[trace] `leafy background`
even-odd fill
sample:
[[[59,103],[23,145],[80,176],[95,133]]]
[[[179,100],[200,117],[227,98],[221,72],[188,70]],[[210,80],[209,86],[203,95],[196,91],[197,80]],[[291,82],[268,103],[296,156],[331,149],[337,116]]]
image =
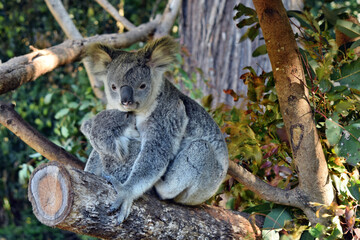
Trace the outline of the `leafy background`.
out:
[[[261,200],[244,186],[229,177],[209,204],[217,204],[232,209],[265,216],[263,235],[265,239],[334,239],[360,237],[359,213],[357,209],[360,198],[358,164],[360,160],[360,123],[359,119],[360,61],[355,51],[360,41],[355,41],[351,45],[338,47],[336,43],[335,28],[353,37],[360,36],[359,26],[345,21],[346,14],[359,15],[358,1],[327,1],[307,0],[303,11],[289,11],[288,14],[293,24],[300,46],[315,119],[330,172],[337,194],[337,203],[329,207],[335,216],[331,226],[310,226],[304,214],[298,209],[278,205]],[[255,72],[251,66],[244,69],[244,74],[238,78],[248,86],[246,107],[237,108],[221,104],[211,109],[211,96],[203,96],[201,89],[194,89],[195,74],[188,74],[181,67],[181,56],[178,64],[174,67],[171,77],[190,96],[199,100],[212,115],[226,135],[230,159],[240,164],[273,186],[290,189],[298,184],[297,173],[292,161],[292,155],[284,128],[277,97],[272,72]],[[75,63],[60,68],[10,93],[0,96],[0,100],[16,104],[16,111],[27,121],[54,142],[85,162],[91,148],[78,130],[82,121],[92,116],[104,108],[103,104],[94,97],[85,72],[81,64]],[[44,226],[36,220],[26,196],[28,177],[33,169],[46,160],[6,129],[0,125],[0,238],[11,239],[88,239],[89,237],[81,236]],[[14,56],[27,54],[30,45],[39,48],[45,48],[63,42],[65,36],[49,12],[44,2],[39,0],[17,0],[0,3],[0,59],[4,62]],[[83,36],[115,32],[119,31],[114,21],[99,5],[90,1],[64,1],[65,5]],[[160,1],[160,7],[155,11],[151,1],[109,1],[115,6],[122,4],[126,17],[136,24],[144,23],[155,12],[164,8],[165,1]],[[260,34],[256,11],[240,4],[235,9],[239,28],[248,28],[241,40],[247,41],[255,39]],[[261,46],[252,53],[254,57],[266,54],[266,46]],[[237,100],[241,95],[228,88],[225,92]]]

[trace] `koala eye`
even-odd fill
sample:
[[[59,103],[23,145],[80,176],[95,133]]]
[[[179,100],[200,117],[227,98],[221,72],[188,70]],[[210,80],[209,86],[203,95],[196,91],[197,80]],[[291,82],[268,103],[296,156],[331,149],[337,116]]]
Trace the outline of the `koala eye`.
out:
[[[118,88],[114,85],[116,84],[112,84],[111,88],[113,89],[111,90],[116,90]]]
[[[144,83],[142,84],[141,84],[139,88],[141,89],[145,89],[146,88],[146,84]]]

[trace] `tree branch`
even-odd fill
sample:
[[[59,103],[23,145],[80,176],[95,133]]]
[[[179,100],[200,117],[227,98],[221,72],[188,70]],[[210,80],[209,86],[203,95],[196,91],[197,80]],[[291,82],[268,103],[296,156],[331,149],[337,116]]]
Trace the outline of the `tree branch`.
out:
[[[306,81],[296,41],[288,19],[286,11],[281,0],[274,0],[270,1],[262,0],[253,0],[254,5],[259,18],[259,22],[264,36],[266,45],[274,74],[276,91],[278,96],[281,111],[287,133],[289,138],[295,164],[298,170],[299,182],[299,190],[307,197],[308,205],[313,202],[330,205],[334,198],[333,188],[329,177],[327,165],[315,124],[314,119],[308,97],[308,90],[304,84]],[[307,209],[306,213],[311,222],[314,223],[324,220],[316,218],[316,209]]]
[[[42,50],[37,50],[31,53],[21,56],[13,58],[6,62],[0,65],[0,95],[15,89],[28,82],[36,80],[40,76],[51,71],[59,66],[79,60],[85,46],[95,42],[101,42],[109,44],[117,48],[125,48],[137,42],[146,40],[149,35],[153,33],[160,20],[161,19],[157,18],[155,20],[137,27],[133,30],[122,34],[105,34],[82,39],[68,40],[58,45]]]
[[[128,30],[133,30],[136,26],[134,25],[128,20],[124,17],[120,15],[118,11],[106,0],[96,0],[96,2],[104,8],[115,20],[119,22]]]
[[[129,217],[120,225],[116,226],[116,213],[112,214],[107,213],[110,207],[115,200],[116,194],[114,188],[101,177],[70,167],[61,165],[55,162],[39,166],[32,174],[29,185],[28,196],[32,204],[35,216],[43,223],[49,226],[106,239],[246,239],[255,239],[259,232],[258,226],[250,224],[251,220],[249,214],[243,214],[213,206],[202,205],[198,207],[192,207],[180,205],[171,202],[159,201],[154,195],[146,194],[135,202]]]
[[[162,16],[162,18],[159,25],[156,30],[154,36],[154,38],[159,38],[161,37],[169,34],[178,14],[179,10],[181,6],[181,0],[169,0]]]
[[[50,141],[35,129],[22,119],[20,115],[14,110],[14,105],[0,102],[0,123],[11,131],[17,136],[36,151],[46,158],[51,161],[55,160],[79,169],[84,169],[85,164],[69,153],[62,148],[56,145]]]
[[[60,0],[45,0],[46,3],[50,11],[57,21],[66,35],[69,39],[82,39],[83,37],[82,36],[72,21],[67,12],[65,8]],[[103,91],[101,89],[102,85],[103,85],[101,81],[97,79],[90,69],[90,64],[87,62],[83,62],[86,71],[89,78],[90,84],[96,97],[100,99],[105,100],[105,95]]]

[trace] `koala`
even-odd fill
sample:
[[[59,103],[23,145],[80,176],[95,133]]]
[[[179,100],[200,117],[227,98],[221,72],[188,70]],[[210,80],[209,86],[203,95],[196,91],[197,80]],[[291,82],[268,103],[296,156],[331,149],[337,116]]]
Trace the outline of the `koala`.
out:
[[[120,224],[129,214],[133,201],[153,186],[161,199],[172,199],[178,203],[188,205],[197,205],[207,200],[214,195],[225,177],[228,169],[228,154],[227,147],[220,129],[205,109],[193,100],[180,92],[169,80],[164,77],[164,73],[175,60],[178,46],[171,37],[164,37],[146,44],[140,51],[128,52],[98,43],[88,47],[86,51],[87,59],[90,63],[92,71],[104,82],[104,88],[109,109],[115,109],[125,112],[130,112],[135,115],[136,127],[140,135],[141,146],[130,173],[118,192],[117,200],[111,208],[119,210],[117,218]]]
[[[93,148],[85,167],[85,171],[90,172],[96,175],[101,176],[108,180],[114,187],[117,191],[121,189],[120,185],[123,184],[128,177],[137,156],[140,150],[139,134],[136,128],[135,116],[128,112],[122,112],[118,110],[104,110],[82,124],[80,130],[89,140]]]

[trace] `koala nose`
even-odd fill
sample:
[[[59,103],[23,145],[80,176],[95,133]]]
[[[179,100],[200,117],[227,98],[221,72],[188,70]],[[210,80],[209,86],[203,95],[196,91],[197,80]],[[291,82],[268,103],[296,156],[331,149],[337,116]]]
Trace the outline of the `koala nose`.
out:
[[[120,88],[121,104],[125,105],[123,106],[132,105],[134,103],[133,94],[133,90],[131,86],[125,85]]]

